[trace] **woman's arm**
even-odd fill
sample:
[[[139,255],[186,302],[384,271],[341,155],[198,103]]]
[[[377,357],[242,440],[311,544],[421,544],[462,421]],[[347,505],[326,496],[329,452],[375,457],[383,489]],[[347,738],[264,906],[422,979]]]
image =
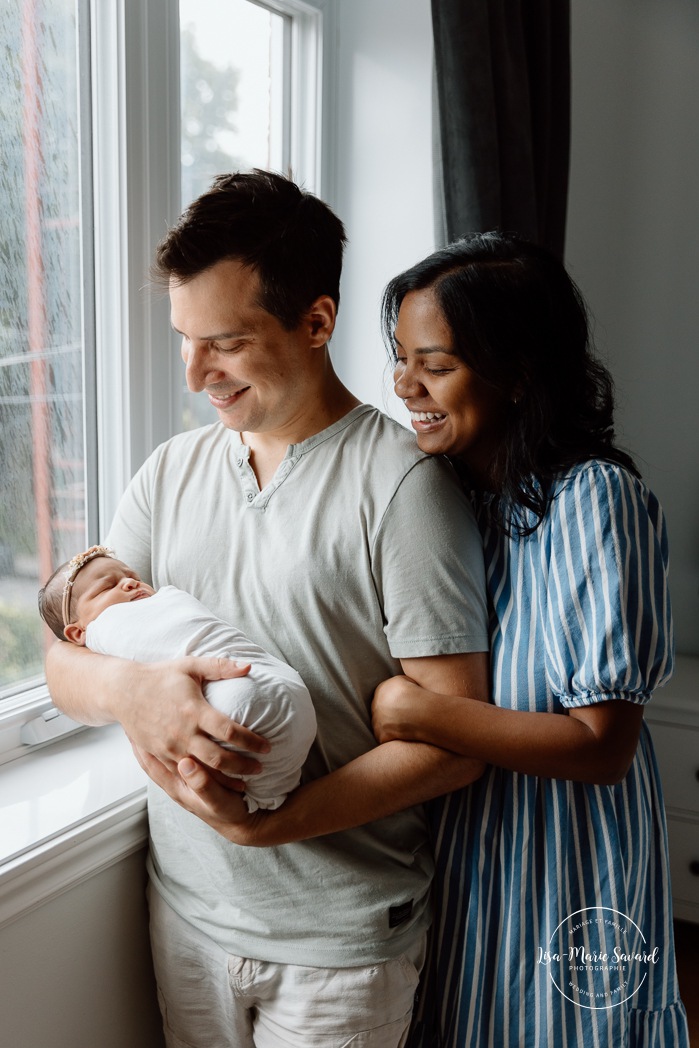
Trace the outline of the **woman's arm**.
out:
[[[219,743],[228,743],[259,753],[268,752],[269,745],[257,735],[232,721],[209,705],[202,693],[202,682],[245,675],[249,668],[230,660],[210,658],[185,658],[167,662],[145,664],[98,654],[66,642],[55,642],[46,658],[46,674],[51,696],[57,706],[75,720],[93,726],[119,722],[132,742],[142,751],[154,755],[164,766],[174,770],[178,761],[189,754],[215,771],[235,775],[253,774],[260,770],[259,762],[223,748]]]
[[[406,677],[396,677],[378,686],[373,707],[373,727],[380,742],[402,739],[427,743],[513,771],[550,778],[561,778],[602,785],[614,785],[626,775],[635,754],[643,717],[643,706],[621,700],[604,701],[593,705],[573,708],[562,714],[514,710],[475,702],[458,695],[439,694],[422,688]]]

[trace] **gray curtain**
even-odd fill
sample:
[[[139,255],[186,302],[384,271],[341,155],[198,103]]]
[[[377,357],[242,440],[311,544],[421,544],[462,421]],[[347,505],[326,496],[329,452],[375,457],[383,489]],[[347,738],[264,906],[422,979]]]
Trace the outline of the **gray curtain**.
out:
[[[449,241],[467,233],[495,229],[522,234],[563,256],[568,183],[570,124],[570,0],[432,0],[436,85],[439,120],[436,130],[441,167],[436,180],[444,207],[444,234]]]

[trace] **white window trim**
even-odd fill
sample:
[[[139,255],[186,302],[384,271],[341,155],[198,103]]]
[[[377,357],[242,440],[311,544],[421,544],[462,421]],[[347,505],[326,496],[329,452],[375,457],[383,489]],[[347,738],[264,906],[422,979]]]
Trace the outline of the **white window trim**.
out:
[[[86,732],[77,740],[69,739],[42,754],[31,752],[26,758],[0,770],[3,788],[0,794],[0,928],[143,847],[147,839],[145,775],[134,759],[126,737],[117,725]],[[54,800],[56,788],[62,791],[60,804]],[[22,822],[17,819],[17,806],[22,810]]]
[[[333,59],[336,55],[336,0],[248,0],[255,5],[292,17],[291,48],[292,73],[291,92],[291,109],[296,118],[292,119],[289,161],[293,177],[310,192],[316,193],[332,206],[335,198],[335,80]]]
[[[177,3],[172,0],[122,0],[109,4],[92,0],[93,56],[100,75],[93,75],[93,106],[96,288],[100,480],[99,535],[105,533],[125,486],[153,448],[175,432],[174,407],[179,371],[178,361],[171,356],[167,296],[146,290],[154,246],[179,214],[179,149],[178,32]]]
[[[170,329],[167,296],[146,288],[154,247],[180,213],[179,102],[179,0],[90,0],[92,126],[97,404],[97,464],[100,480],[98,500],[92,500],[88,531],[91,541],[104,537],[125,486],[151,451],[176,431],[175,406],[179,400],[181,366]],[[335,108],[334,69],[336,0],[250,0],[259,5],[292,17],[292,112],[303,113],[303,120],[291,123],[290,160],[293,176],[310,191],[318,193],[332,206],[335,198]],[[0,765],[31,752],[19,739],[22,726],[53,707],[44,681],[27,685],[0,703]]]

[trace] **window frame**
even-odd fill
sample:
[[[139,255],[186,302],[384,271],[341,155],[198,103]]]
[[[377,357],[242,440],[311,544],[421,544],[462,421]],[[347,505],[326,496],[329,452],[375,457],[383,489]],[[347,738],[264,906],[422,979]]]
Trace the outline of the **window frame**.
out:
[[[89,50],[80,52],[80,63],[89,63],[89,99],[81,95],[82,112],[91,106],[90,143],[83,139],[83,197],[93,204],[94,236],[85,246],[85,266],[93,264],[94,286],[87,288],[86,299],[94,298],[94,359],[86,352],[85,382],[95,382],[96,397],[86,394],[86,469],[99,478],[97,493],[89,482],[86,508],[88,544],[99,540],[107,530],[125,486],[152,450],[179,430],[181,366],[169,322],[167,295],[147,288],[153,248],[180,212],[179,0],[112,0],[84,0],[89,9]],[[247,0],[290,18],[290,168],[296,180],[333,203],[334,171],[330,164],[333,104],[327,46],[334,37],[334,0]],[[34,680],[21,685],[0,702],[0,765],[36,750],[19,739],[23,725],[53,709],[45,682]],[[87,324],[84,333],[88,342],[92,333]]]

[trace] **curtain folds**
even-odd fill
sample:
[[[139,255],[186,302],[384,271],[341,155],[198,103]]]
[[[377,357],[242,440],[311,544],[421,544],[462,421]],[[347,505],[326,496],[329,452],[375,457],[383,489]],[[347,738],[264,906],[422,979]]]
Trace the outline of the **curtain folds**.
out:
[[[498,229],[517,233],[548,247],[561,257],[564,249],[570,137],[570,0],[432,0],[432,8],[445,230],[448,241],[470,232]]]

